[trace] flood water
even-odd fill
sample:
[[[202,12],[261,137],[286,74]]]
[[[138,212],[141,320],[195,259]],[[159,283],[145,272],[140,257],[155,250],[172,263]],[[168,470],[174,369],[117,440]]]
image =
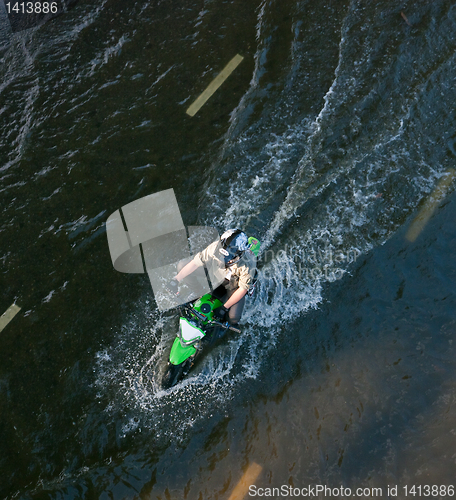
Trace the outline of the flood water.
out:
[[[12,34],[2,3],[0,9],[0,314],[16,303],[22,309],[0,333],[0,497],[7,499],[228,499],[248,467],[258,463],[257,493],[272,488],[324,485],[330,488],[382,488],[380,498],[392,498],[390,487],[397,485],[397,498],[409,498],[411,486],[439,485],[438,498],[449,498],[456,472],[456,245],[454,180],[414,242],[407,237],[409,228],[438,185],[456,166],[456,5],[450,1],[382,1],[211,0],[153,1],[81,0],[66,13],[40,27]],[[177,328],[177,313],[158,311],[147,275],[121,274],[113,269],[104,226],[110,214],[133,200],[173,187],[185,226],[240,227],[263,242],[259,263],[262,279],[242,318],[242,333],[229,336],[207,354],[182,383],[163,392],[158,383]],[[245,60],[192,119],[185,110],[237,53]]]

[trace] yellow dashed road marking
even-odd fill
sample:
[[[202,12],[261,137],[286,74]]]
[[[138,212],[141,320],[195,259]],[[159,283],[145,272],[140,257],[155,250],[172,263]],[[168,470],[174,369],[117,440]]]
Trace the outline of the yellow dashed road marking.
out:
[[[189,107],[186,112],[189,116],[194,116],[199,110],[215,92],[222,84],[240,63],[244,58],[238,54],[230,60],[230,61],[221,72],[209,85],[203,92]]]
[[[234,489],[229,498],[229,500],[242,500],[248,492],[250,485],[254,484],[258,476],[262,470],[262,466],[256,463],[252,463],[244,474],[239,482]]]
[[[8,324],[20,310],[21,308],[15,304],[12,304],[3,314],[0,318],[0,333]]]
[[[414,242],[425,226],[445,196],[448,189],[451,183],[456,176],[456,170],[452,169],[449,169],[444,177],[441,178],[437,186],[431,195],[429,196],[418,214],[412,222],[406,234],[406,239],[411,242]]]

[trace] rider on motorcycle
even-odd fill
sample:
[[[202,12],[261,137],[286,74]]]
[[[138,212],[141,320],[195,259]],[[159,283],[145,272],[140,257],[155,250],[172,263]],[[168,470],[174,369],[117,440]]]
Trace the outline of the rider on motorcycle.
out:
[[[173,280],[176,288],[179,282],[192,273],[198,268],[205,265],[209,272],[213,284],[215,275],[217,284],[222,283],[214,290],[214,294],[218,295],[224,305],[214,310],[214,318],[224,322],[226,315],[229,323],[233,326],[239,323],[245,303],[245,296],[254,283],[254,279],[256,272],[256,257],[249,249],[249,244],[247,235],[239,229],[228,229],[218,240],[213,242],[204,250],[200,252],[187,264],[181,268]]]

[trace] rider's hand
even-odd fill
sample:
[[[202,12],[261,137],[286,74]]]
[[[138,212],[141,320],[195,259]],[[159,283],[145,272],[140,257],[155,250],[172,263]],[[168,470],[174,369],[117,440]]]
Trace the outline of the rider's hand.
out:
[[[172,280],[168,282],[166,286],[169,291],[175,295],[178,295],[179,293],[179,283],[176,279],[172,279]]]
[[[228,309],[223,306],[221,306],[213,310],[213,316],[214,320],[219,321],[223,321],[227,312],[228,312]]]

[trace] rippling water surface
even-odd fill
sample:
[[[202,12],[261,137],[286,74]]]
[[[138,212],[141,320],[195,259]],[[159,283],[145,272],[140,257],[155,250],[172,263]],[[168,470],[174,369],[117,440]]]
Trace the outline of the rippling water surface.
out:
[[[0,15],[0,208],[1,313],[15,301],[22,310],[1,333],[0,374],[0,497],[11,499],[152,498],[227,499],[247,468],[254,462],[261,466],[257,487],[324,485],[331,487],[380,487],[386,499],[388,485],[397,485],[402,499],[405,485],[452,485],[456,468],[455,254],[456,246],[454,181],[416,242],[407,240],[407,228],[439,183],[455,169],[456,7],[451,1],[392,2],[259,0],[252,2],[203,0],[132,2],[80,0],[69,12],[40,27],[12,34],[4,11]],[[158,312],[147,277],[117,273],[112,267],[104,222],[113,211],[137,198],[173,187],[186,225],[240,226],[263,241],[261,284],[245,310],[242,333],[226,339],[201,361],[182,384],[163,392],[157,384],[176,330],[177,314]],[[242,63],[193,119],[184,111],[237,52],[245,57]]]

